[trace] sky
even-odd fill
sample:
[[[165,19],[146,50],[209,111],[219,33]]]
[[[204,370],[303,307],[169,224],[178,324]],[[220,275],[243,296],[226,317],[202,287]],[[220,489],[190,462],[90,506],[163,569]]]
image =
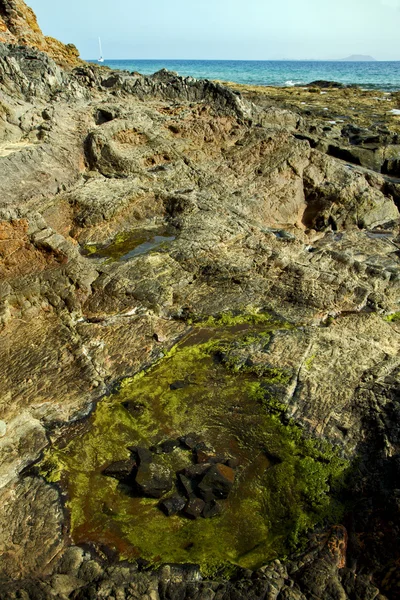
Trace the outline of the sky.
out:
[[[66,43],[75,43],[84,59],[98,58],[98,36],[102,39],[103,54],[106,59],[198,59],[263,60],[286,59],[339,59],[354,54],[370,55],[379,60],[400,60],[400,0],[200,0],[112,0],[26,0],[35,12],[44,34],[53,36]]]

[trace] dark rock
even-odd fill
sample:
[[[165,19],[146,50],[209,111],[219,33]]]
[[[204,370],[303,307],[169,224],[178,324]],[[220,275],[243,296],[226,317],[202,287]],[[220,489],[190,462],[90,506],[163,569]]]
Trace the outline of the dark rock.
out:
[[[192,496],[196,494],[197,485],[196,481],[193,480],[186,477],[186,476],[182,474],[178,474],[178,482],[183,491],[187,497],[187,498],[191,498]]]
[[[112,477],[122,482],[127,480],[131,476],[133,471],[137,468],[137,464],[135,460],[132,459],[128,460],[117,461],[106,467],[102,472],[102,474],[107,476]]]
[[[189,501],[184,509],[183,513],[188,517],[194,519],[198,518],[201,516],[205,506],[205,502],[199,498],[194,498],[189,500]]]
[[[174,450],[179,446],[179,442],[175,440],[166,440],[160,444],[160,449],[161,447],[162,452],[167,454],[170,453]]]
[[[177,494],[172,496],[161,501],[159,505],[160,509],[168,516],[171,516],[178,513],[186,506],[187,500],[183,497]]]
[[[346,87],[347,86],[343,84],[338,82],[333,81],[321,80],[316,80],[312,82],[301,87],[309,87],[330,88],[337,88],[341,89]]]
[[[154,454],[159,455],[163,453],[162,447],[158,445],[154,445],[150,447],[150,451]]]
[[[198,464],[208,463],[211,464],[223,463],[226,461],[226,457],[222,455],[217,455],[214,453],[212,453],[201,449],[196,451],[196,460]]]
[[[172,489],[172,481],[171,472],[165,467],[152,463],[145,463],[140,465],[136,477],[134,486],[140,495],[147,497],[159,498]]]
[[[135,458],[139,466],[151,463],[153,460],[152,452],[148,449],[143,447],[137,446],[132,446],[128,447],[128,449],[132,454]]]
[[[211,501],[206,503],[203,510],[202,515],[205,518],[212,518],[221,514],[221,506],[214,500]]]
[[[181,437],[179,440],[183,446],[189,449],[194,450],[207,449],[206,445],[199,435],[195,433],[190,433]]]
[[[216,464],[209,469],[198,486],[201,497],[207,502],[219,498],[223,499],[227,498],[232,488],[234,482],[235,476],[234,470],[224,464]]]
[[[233,457],[225,461],[225,464],[232,469],[236,469],[239,465],[240,464],[238,459]]]
[[[141,415],[144,411],[146,406],[142,403],[133,401],[126,401],[122,403],[122,405],[131,415],[136,416]]]
[[[210,469],[211,465],[206,463],[201,464],[191,465],[190,466],[183,469],[182,474],[188,478],[191,479],[202,478],[207,472]]]
[[[189,385],[186,381],[180,380],[176,380],[170,384],[170,390],[175,390],[182,389],[188,386]]]

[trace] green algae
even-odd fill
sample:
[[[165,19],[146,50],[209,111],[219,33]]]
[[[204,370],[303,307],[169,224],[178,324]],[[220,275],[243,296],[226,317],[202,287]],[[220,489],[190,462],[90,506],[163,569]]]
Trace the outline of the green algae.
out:
[[[194,325],[198,327],[231,327],[245,325],[253,326],[260,325],[265,325],[273,329],[288,329],[293,327],[290,323],[283,321],[267,312],[260,311],[251,306],[245,306],[241,312],[235,313],[228,311],[220,314],[203,317],[199,315],[192,316],[187,319],[188,324]]]
[[[119,233],[107,244],[101,246],[99,245],[89,244],[85,246],[84,250],[87,255],[93,258],[103,258],[110,262],[119,261],[125,261],[136,256],[149,253],[154,250],[161,251],[169,245],[175,238],[165,227],[154,229],[136,229]]]
[[[394,313],[393,313],[384,317],[384,320],[390,323],[391,322],[396,322],[400,321],[400,312],[396,312]]]
[[[316,354],[313,354],[307,358],[304,362],[304,367],[305,367],[307,371],[311,371],[312,367],[313,364],[316,357]]]
[[[337,519],[341,508],[333,492],[340,483],[347,465],[330,446],[310,438],[293,422],[285,422],[285,405],[277,400],[273,392],[285,389],[291,377],[283,370],[270,368],[262,373],[244,369],[229,369],[220,359],[221,346],[225,349],[268,344],[271,332],[279,326],[272,318],[249,323],[245,332],[237,333],[238,321],[229,319],[230,327],[212,325],[196,328],[151,369],[123,381],[116,392],[99,403],[85,432],[73,438],[66,446],[52,449],[45,456],[41,466],[42,473],[48,480],[59,481],[67,492],[72,536],[75,543],[90,542],[112,546],[126,559],[145,558],[152,566],[167,562],[200,564],[204,576],[232,573],[235,566],[255,568],[298,547],[307,529],[324,520]],[[238,458],[240,463],[233,490],[223,505],[222,516],[213,519],[192,521],[179,516],[167,517],[158,509],[156,500],[133,497],[118,481],[100,474],[111,462],[129,457],[127,446],[139,444],[148,447],[169,438],[176,438],[193,430],[219,453],[227,453]],[[176,472],[191,463],[191,454],[182,448],[156,459]],[[123,406],[127,402],[140,403],[142,411],[134,416]],[[176,380],[185,381],[185,387],[173,390],[169,385]]]

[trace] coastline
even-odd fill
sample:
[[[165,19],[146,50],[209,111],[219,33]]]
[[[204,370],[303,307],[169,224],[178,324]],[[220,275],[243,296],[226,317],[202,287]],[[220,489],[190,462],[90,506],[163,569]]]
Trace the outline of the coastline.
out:
[[[275,60],[266,61],[228,60],[192,60],[130,59],[110,60],[106,59],[103,64],[113,69],[136,71],[148,75],[163,68],[176,72],[182,76],[191,76],[195,78],[237,82],[241,84],[266,86],[305,85],[316,80],[323,80],[336,81],[346,85],[356,85],[362,88],[390,91],[400,90],[400,61],[349,62],[345,61],[297,61]],[[88,60],[90,65],[98,61]]]

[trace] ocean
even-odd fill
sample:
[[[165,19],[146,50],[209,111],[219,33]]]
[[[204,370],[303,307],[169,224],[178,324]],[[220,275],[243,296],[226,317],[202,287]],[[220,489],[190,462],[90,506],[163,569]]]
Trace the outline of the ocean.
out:
[[[105,60],[104,64],[113,69],[136,71],[142,74],[151,74],[163,68],[174,71],[183,76],[192,76],[196,78],[228,81],[251,85],[286,86],[306,84],[318,79],[334,81],[346,84],[356,84],[365,89],[379,89],[387,91],[400,90],[400,61],[385,62],[381,61],[372,62],[318,61],[248,61],[226,60],[146,60],[127,59],[123,60]]]

